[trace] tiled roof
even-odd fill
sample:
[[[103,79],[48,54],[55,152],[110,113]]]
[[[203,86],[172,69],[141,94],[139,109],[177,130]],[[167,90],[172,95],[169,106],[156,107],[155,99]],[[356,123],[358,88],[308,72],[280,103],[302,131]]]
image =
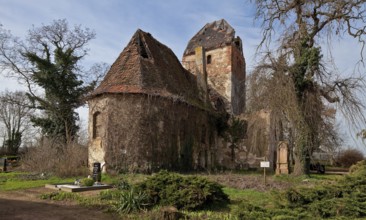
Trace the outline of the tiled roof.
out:
[[[141,30],[137,30],[128,44],[111,67],[109,71],[101,83],[91,95],[91,97],[102,94],[133,93],[140,93],[152,95],[157,95],[167,97],[178,97],[188,102],[193,102],[197,104],[201,102],[198,98],[198,91],[195,78],[192,74],[185,70],[170,48],[160,43],[149,34]]]
[[[221,20],[215,21],[211,23],[207,23],[189,42],[184,52],[184,55],[189,55],[194,53],[194,49],[198,46],[203,46],[207,51],[213,48],[217,48],[222,46],[229,45],[234,41],[235,35],[235,30],[230,26],[226,20],[222,19]]]

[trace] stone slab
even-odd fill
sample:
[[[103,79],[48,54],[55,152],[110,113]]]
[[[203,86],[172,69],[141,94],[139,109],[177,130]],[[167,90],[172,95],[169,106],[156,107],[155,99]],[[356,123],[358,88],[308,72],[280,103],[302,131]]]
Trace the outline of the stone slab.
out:
[[[60,184],[46,184],[45,187],[49,189],[65,191],[66,192],[79,192],[96,190],[109,189],[113,187],[110,185],[104,185],[86,186],[76,186],[71,183],[62,183]]]

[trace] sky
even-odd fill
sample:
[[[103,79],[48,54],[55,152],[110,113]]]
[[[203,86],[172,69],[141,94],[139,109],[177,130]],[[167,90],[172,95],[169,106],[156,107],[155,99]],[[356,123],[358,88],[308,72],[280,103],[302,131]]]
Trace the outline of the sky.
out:
[[[154,38],[171,48],[177,57],[181,60],[183,52],[189,40],[207,23],[224,18],[236,31],[236,35],[242,39],[244,54],[247,65],[247,75],[255,65],[255,52],[261,39],[260,23],[254,20],[255,14],[255,8],[249,1],[243,0],[160,0],[66,0],[59,1],[40,0],[0,0],[0,23],[14,35],[23,38],[32,26],[38,27],[44,24],[50,24],[53,20],[66,19],[70,25],[81,25],[95,31],[96,39],[92,40],[88,46],[89,54],[85,59],[85,63],[93,63],[104,62],[108,64],[112,64],[127,44],[137,29],[151,33]],[[359,46],[349,38],[344,38],[338,41],[334,41],[331,48],[340,72],[352,72],[359,57]],[[0,76],[0,92],[6,89],[11,91],[25,88],[14,80]],[[355,135],[353,131],[345,131],[351,145],[362,145],[358,142],[353,140]],[[87,108],[79,110],[81,119],[87,121]]]

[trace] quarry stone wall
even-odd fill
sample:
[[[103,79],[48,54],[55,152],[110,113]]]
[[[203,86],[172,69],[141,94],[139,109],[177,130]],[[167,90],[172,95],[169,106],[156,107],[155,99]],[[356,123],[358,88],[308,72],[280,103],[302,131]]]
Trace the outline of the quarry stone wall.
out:
[[[183,102],[168,98],[164,98],[142,94],[108,94],[93,99],[89,101],[90,110],[90,115],[94,116],[98,115],[103,122],[102,125],[108,127],[108,129],[100,128],[102,132],[99,137],[90,136],[89,163],[97,162],[106,163],[105,168],[107,172],[119,171],[138,172],[152,172],[161,169],[165,169],[181,171],[188,170],[211,169],[216,164],[216,150],[217,134],[215,124],[208,112]],[[95,134],[96,127],[94,117],[90,117],[89,125],[89,129],[90,134]]]
[[[245,63],[244,58],[240,51],[234,46],[230,45],[209,50],[206,51],[206,68],[208,85],[220,95],[223,97],[227,111],[236,115],[243,113],[245,106]],[[183,56],[182,63],[185,68],[192,73],[196,75],[195,54],[191,54],[189,55]]]

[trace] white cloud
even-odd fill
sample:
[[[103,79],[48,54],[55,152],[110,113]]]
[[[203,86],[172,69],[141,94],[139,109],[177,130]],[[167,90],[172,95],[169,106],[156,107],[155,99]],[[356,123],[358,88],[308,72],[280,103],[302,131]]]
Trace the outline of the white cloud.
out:
[[[38,0],[0,0],[0,22],[15,35],[22,37],[32,25],[39,26],[43,23],[48,25],[52,20],[66,18],[70,24],[80,24],[96,31],[98,37],[89,44],[90,52],[86,63],[105,62],[112,64],[119,54],[127,44],[135,31],[139,28],[151,33],[155,38],[170,47],[180,60],[189,39],[205,24],[224,17],[236,30],[236,34],[243,40],[244,50],[248,69],[252,68],[254,61],[254,54],[261,37],[260,29],[254,26],[254,8],[247,1],[239,0],[224,1],[220,0],[187,0],[183,1],[149,0],[110,0],[106,1],[96,0],[64,0],[60,1]],[[333,44],[333,53],[340,70],[346,72],[353,68],[359,54],[358,44],[350,43],[351,39],[347,38]],[[0,90],[8,89],[12,90],[23,88],[13,80],[2,78],[0,80]]]

